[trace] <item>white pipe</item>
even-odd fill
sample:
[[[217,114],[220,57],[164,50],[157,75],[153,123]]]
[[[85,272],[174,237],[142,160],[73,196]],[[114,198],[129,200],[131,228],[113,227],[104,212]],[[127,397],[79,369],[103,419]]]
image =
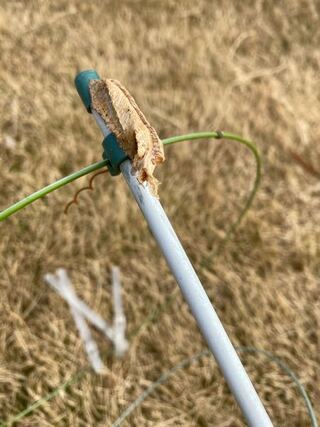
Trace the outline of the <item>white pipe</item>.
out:
[[[151,194],[146,184],[140,184],[132,169],[131,160],[126,160],[120,166],[123,175],[148,224],[150,229],[160,248],[193,314],[204,337],[220,368],[250,427],[272,427],[273,425],[238,356],[204,289],[164,211],[158,199]],[[106,136],[111,133],[97,112],[92,112],[103,134]]]

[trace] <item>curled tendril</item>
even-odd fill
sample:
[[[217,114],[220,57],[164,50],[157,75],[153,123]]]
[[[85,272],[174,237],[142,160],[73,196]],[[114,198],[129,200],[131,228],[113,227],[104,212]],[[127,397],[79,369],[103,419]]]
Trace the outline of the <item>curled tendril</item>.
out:
[[[106,168],[105,170],[97,172],[90,178],[88,186],[83,187],[76,192],[72,200],[66,204],[64,211],[65,214],[67,214],[70,207],[74,204],[78,204],[78,197],[81,192],[88,190],[92,190],[94,189],[93,184],[94,181],[97,176],[103,174],[108,173],[108,171]]]

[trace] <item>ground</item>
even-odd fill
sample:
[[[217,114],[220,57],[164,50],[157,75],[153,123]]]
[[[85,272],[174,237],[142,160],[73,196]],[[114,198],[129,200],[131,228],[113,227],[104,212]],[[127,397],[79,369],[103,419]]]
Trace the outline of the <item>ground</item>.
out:
[[[256,198],[239,229],[217,255],[217,248],[246,200],[254,179],[255,163],[246,147],[227,141],[194,141],[166,148],[167,161],[159,170],[160,198],[234,344],[266,350],[278,355],[301,379],[320,417],[319,327],[320,323],[320,165],[319,128],[320,5],[317,0],[266,1],[146,1],[16,1],[0,3],[1,68],[0,73],[0,204],[2,208],[46,184],[101,158],[101,134],[81,103],[72,82],[77,71],[95,67],[103,77],[117,78],[127,87],[162,138],[192,131],[223,129],[241,134],[255,141],[263,157],[263,181]],[[80,372],[69,387],[22,417],[16,426],[108,426],[153,381],[181,360],[205,349],[205,343],[137,207],[121,177],[111,178],[103,175],[96,178],[95,191],[81,194],[80,203],[64,215],[64,207],[76,190],[87,183],[87,177],[55,193],[0,224],[0,418],[3,424]],[[214,361],[207,356],[179,373],[149,397],[124,423],[129,426],[244,426],[244,421]],[[44,283],[43,276],[61,266],[67,269],[79,294],[107,319],[111,317],[111,265],[121,268],[125,309],[131,350],[122,361],[115,358],[110,345],[95,332],[107,369],[104,377],[92,373],[67,305]],[[292,382],[277,365],[260,355],[240,355],[269,413],[276,426],[307,426],[311,424],[303,400]]]

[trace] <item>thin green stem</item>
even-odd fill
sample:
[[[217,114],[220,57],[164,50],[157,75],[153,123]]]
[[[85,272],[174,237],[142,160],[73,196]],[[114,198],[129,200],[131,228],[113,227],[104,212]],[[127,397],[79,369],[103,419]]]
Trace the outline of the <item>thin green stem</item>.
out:
[[[16,415],[11,418],[6,422],[0,423],[0,427],[11,427],[15,423],[26,417],[28,415],[44,404],[60,394],[60,392],[65,390],[73,384],[78,382],[80,378],[84,375],[86,369],[82,369],[70,378],[64,383],[56,388],[51,392],[45,396],[36,401],[25,409]]]
[[[257,166],[256,177],[254,186],[244,208],[241,212],[236,222],[231,226],[226,235],[225,240],[228,240],[231,234],[233,233],[240,223],[243,217],[251,205],[258,188],[261,176],[261,162],[259,154],[255,145],[251,142],[229,132],[198,132],[167,138],[162,141],[164,145],[169,145],[175,143],[189,140],[215,138],[216,139],[224,138],[239,142],[247,146],[251,150],[255,157]],[[0,221],[4,220],[37,200],[83,176],[95,171],[107,165],[107,160],[103,160],[86,167],[47,186],[41,189],[12,205],[0,213]]]
[[[39,199],[56,190],[76,180],[81,177],[97,170],[107,165],[107,160],[102,160],[86,167],[65,177],[58,180],[59,181],[54,182],[32,194],[12,205],[0,213],[0,221],[2,221]]]
[[[291,369],[284,361],[274,354],[268,351],[263,350],[252,347],[241,346],[236,348],[239,352],[259,354],[263,355],[268,358],[275,363],[281,368],[297,387],[297,388],[305,403],[310,419],[312,427],[318,427],[318,424],[313,406],[309,397],[306,390],[295,373]]]
[[[244,145],[251,151],[254,156],[256,164],[256,171],[255,180],[251,191],[247,200],[245,204],[241,210],[236,220],[230,227],[227,231],[225,236],[223,240],[220,244],[217,252],[219,252],[222,248],[239,226],[244,217],[251,206],[258,190],[260,184],[261,178],[262,162],[257,148],[255,144],[251,141],[229,132],[215,132],[209,131],[207,132],[202,132],[192,133],[184,135],[167,138],[162,141],[164,145],[168,145],[183,141],[201,139],[207,139],[211,138],[218,139],[225,139],[233,141],[238,142]]]

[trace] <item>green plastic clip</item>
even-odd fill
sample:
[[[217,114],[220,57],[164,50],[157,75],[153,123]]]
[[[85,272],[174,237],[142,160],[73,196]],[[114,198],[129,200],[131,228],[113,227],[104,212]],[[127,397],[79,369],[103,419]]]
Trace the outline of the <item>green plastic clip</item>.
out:
[[[103,153],[103,157],[107,162],[107,166],[110,173],[113,176],[119,175],[121,173],[120,168],[120,164],[125,160],[129,159],[128,155],[125,153],[119,145],[115,135],[111,133],[103,140],[102,145],[104,150]],[[75,85],[79,95],[88,112],[92,114],[91,107],[91,99],[89,87],[90,80],[100,80],[98,73],[94,70],[86,70],[81,72],[76,76],[75,81]]]
[[[111,175],[114,176],[121,174],[120,165],[121,163],[129,158],[127,154],[122,149],[119,145],[115,136],[112,132],[103,140],[102,145],[104,150],[103,153],[103,158],[108,161],[107,167]]]
[[[95,70],[86,70],[81,72],[76,76],[75,81],[75,85],[79,95],[88,112],[91,113],[91,98],[89,88],[89,84],[90,80],[100,80],[100,76],[98,74]]]

